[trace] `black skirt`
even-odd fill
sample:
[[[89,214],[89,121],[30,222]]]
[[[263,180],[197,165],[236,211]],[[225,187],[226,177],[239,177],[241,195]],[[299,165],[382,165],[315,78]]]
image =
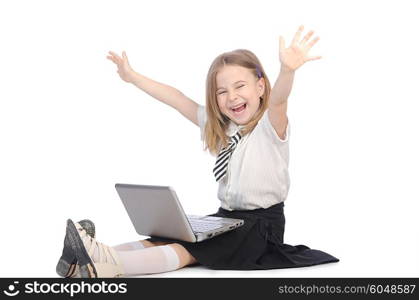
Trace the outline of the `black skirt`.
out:
[[[201,264],[209,268],[219,270],[252,270],[269,269],[292,268],[309,266],[340,261],[336,257],[319,250],[311,249],[304,245],[299,245],[293,246],[283,243],[283,239],[285,224],[285,218],[283,210],[284,203],[282,202],[265,209],[228,211],[220,207],[217,213],[209,215],[220,217],[235,218],[244,220],[244,225],[232,231],[222,234],[211,239],[196,243],[180,241],[157,237],[152,237],[148,239],[151,242],[161,241],[166,242],[174,242],[180,244]]]

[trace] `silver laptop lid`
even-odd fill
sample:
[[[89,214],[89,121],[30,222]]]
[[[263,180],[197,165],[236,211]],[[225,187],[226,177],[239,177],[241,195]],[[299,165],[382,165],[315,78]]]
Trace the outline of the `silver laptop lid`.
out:
[[[186,241],[195,242],[196,238],[192,230],[182,207],[173,189],[169,186],[137,185],[116,183],[115,187],[135,228],[136,232],[141,235],[164,237]]]

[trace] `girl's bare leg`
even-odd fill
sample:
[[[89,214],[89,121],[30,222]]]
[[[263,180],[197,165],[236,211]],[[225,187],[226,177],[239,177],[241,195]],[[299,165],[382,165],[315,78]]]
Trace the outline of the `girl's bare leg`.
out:
[[[142,245],[143,243],[144,248],[152,247],[157,246],[169,244],[170,243],[160,242],[151,242],[147,240],[141,240],[139,241]]]
[[[179,258],[180,262],[180,267],[178,268],[182,268],[188,265],[191,265],[197,263],[196,259],[181,245],[177,243],[169,244],[169,246],[173,248],[176,252]]]
[[[179,258],[180,264],[179,268],[182,268],[188,265],[191,265],[197,263],[196,259],[181,245],[176,243],[156,242],[151,242],[147,240],[141,240],[140,243],[142,243],[145,248],[163,245],[168,245],[173,248],[176,252]]]

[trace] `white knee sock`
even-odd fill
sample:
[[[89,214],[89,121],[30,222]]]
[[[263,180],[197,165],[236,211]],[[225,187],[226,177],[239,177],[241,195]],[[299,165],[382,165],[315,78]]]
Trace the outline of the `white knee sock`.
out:
[[[180,260],[175,250],[170,245],[162,245],[164,246],[159,246],[144,248],[146,249],[127,251],[117,251],[125,272],[125,275],[130,276],[130,275],[151,274],[172,271],[178,269],[180,265]]]
[[[116,250],[119,251],[125,251],[136,250],[145,248],[143,244],[139,241],[134,241],[132,242],[131,242],[120,244],[112,247]]]

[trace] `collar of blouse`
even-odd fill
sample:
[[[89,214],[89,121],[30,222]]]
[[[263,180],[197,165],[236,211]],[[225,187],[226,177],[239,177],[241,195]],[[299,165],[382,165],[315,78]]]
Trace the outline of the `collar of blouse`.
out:
[[[231,137],[232,136],[239,130],[245,127],[245,125],[238,125],[231,121],[230,121],[226,131],[227,136]]]

